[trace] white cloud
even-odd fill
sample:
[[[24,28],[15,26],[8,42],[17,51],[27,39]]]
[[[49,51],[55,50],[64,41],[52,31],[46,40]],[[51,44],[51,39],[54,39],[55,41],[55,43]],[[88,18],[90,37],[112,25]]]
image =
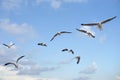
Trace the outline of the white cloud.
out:
[[[21,38],[24,42],[24,37],[25,39],[27,35],[27,38],[35,38],[37,35],[35,31],[32,26],[26,23],[19,24],[15,23],[13,23],[8,19],[3,19],[1,20],[0,21],[0,25],[1,31],[2,29],[5,33],[12,34],[10,35],[17,37],[18,39],[19,37],[21,41]]]
[[[120,76],[116,76],[116,80],[120,80]]]
[[[90,80],[92,78],[85,76],[81,77],[79,77],[75,79],[72,80]]]
[[[106,35],[102,35],[101,37],[100,35],[99,41],[100,43],[104,43],[104,42],[106,39]]]
[[[60,7],[61,5],[61,1],[59,0],[52,0],[51,5],[54,9],[56,9]]]
[[[37,0],[35,1],[36,5],[41,5],[43,2],[46,3],[50,4],[52,8],[56,9],[60,8],[63,3],[80,3],[88,1],[86,0]]]
[[[6,10],[14,10],[20,8],[21,4],[22,6],[22,1],[24,0],[2,0],[1,7]]]
[[[89,74],[93,74],[97,71],[98,67],[96,63],[95,62],[91,62],[93,63],[91,64],[85,69],[80,71],[80,73]]]
[[[0,67],[0,78],[3,80],[38,80],[38,79],[30,77],[30,76],[17,75],[17,71],[9,71],[9,69],[5,67],[1,66]]]

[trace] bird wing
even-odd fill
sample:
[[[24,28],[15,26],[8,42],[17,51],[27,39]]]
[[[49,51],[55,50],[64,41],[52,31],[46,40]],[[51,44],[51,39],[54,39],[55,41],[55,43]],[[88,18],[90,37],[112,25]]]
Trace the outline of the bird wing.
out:
[[[101,22],[101,24],[103,24],[112,20],[116,18],[116,16],[113,17],[108,19],[107,19]]]
[[[57,32],[51,39],[50,41],[52,41],[58,34]]]
[[[14,43],[10,45],[10,47],[16,44],[14,44]]]
[[[24,57],[26,56],[22,56],[18,58],[16,62],[17,64],[18,62],[18,61]]]
[[[63,51],[68,51],[68,49],[66,48],[61,51],[65,52]]]
[[[4,46],[9,47],[7,44],[3,44]]]
[[[77,64],[79,64],[80,60],[80,56],[76,56],[75,59],[77,59]]]
[[[7,63],[5,63],[4,66],[6,66],[10,64],[14,65],[17,69],[18,67],[15,63],[9,62]]]
[[[71,33],[73,32],[62,31],[59,33]]]
[[[38,43],[38,45],[42,45],[42,43]]]
[[[83,26],[95,26],[99,24],[97,23],[90,23],[86,24],[80,24]]]
[[[93,38],[95,38],[95,37],[92,33],[88,32],[87,34]]]
[[[73,54],[74,54],[74,52],[71,48],[70,52]]]

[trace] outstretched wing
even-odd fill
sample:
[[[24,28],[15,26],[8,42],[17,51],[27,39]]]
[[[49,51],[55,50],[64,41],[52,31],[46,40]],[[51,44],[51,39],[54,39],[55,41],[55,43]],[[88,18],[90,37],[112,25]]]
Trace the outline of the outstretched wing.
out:
[[[18,67],[15,63],[9,62],[7,63],[5,63],[4,66],[10,65],[11,64],[15,66],[17,69]]]
[[[108,19],[107,19],[101,22],[101,24],[103,24],[112,20],[116,18],[116,16],[113,17]]]
[[[62,50],[62,52],[67,51],[69,50],[66,48]]]
[[[85,33],[87,33],[87,31],[78,29],[75,30]]]
[[[68,50],[73,54],[74,54],[74,51],[72,49]]]
[[[9,48],[10,47],[6,44],[2,44],[5,46]]]
[[[73,32],[62,31],[59,33],[71,33]]]
[[[18,62],[18,61],[24,57],[26,56],[22,56],[18,58],[16,62],[17,64]]]
[[[80,24],[83,26],[97,26],[99,24],[97,23],[90,23],[86,24]]]
[[[92,33],[88,32],[87,34],[93,38],[95,38],[95,37]]]
[[[57,32],[51,39],[50,41],[52,41],[58,34]]]

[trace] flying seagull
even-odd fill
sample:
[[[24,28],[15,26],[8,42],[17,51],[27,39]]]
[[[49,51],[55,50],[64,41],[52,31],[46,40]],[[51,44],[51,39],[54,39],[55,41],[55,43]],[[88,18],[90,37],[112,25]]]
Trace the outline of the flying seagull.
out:
[[[10,62],[5,63],[4,66],[6,66],[10,64],[14,65],[17,69],[18,68],[18,64],[17,64],[19,60],[23,58],[24,57],[26,56],[22,56],[20,57],[16,60],[16,63]]]
[[[101,25],[104,24],[116,18],[116,16],[113,17],[108,19],[107,19],[97,23],[93,23],[83,24],[80,25],[84,26],[98,26],[98,29],[101,30],[102,30],[103,26]]]
[[[72,59],[77,59],[77,64],[79,64],[80,60],[80,56],[77,56]]]
[[[38,43],[38,45],[42,46],[46,46],[47,48],[47,44],[43,43]]]
[[[73,32],[62,31],[61,32],[57,32],[51,39],[50,41],[52,41],[56,36],[66,33],[71,33]]]
[[[16,45],[14,43],[10,45],[4,44],[4,43],[2,44],[8,48],[10,48],[14,45]]]
[[[87,35],[93,37],[91,38],[95,38],[95,36],[91,33],[85,30],[80,29],[76,29],[76,30],[87,34]]]
[[[73,55],[74,53],[74,52],[71,48],[70,50],[66,48],[62,50],[62,52],[67,51],[72,53]]]

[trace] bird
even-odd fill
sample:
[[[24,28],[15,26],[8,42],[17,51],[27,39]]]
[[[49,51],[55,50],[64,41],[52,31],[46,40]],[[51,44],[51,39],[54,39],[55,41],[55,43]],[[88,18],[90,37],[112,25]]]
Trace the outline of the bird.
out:
[[[71,33],[73,32],[62,31],[61,32],[57,32],[51,39],[50,41],[52,41],[56,36],[66,33]]]
[[[86,35],[93,37],[91,38],[95,38],[95,36],[91,33],[85,30],[81,29],[77,29],[75,30],[88,34]]]
[[[38,45],[42,46],[46,46],[47,48],[47,44],[43,43],[38,43]]]
[[[14,45],[16,45],[14,43],[10,45],[4,44],[4,43],[2,44],[8,48],[10,48]]]
[[[80,60],[80,56],[77,56],[72,59],[77,59],[77,64],[79,64]]]
[[[17,69],[18,68],[18,64],[17,64],[19,60],[23,58],[24,57],[26,56],[20,56],[16,61],[16,63],[10,62],[5,63],[4,66],[6,66],[10,64],[14,65]]]
[[[67,51],[72,53],[73,55],[74,53],[74,52],[71,48],[70,50],[66,48],[61,50],[62,52]]]
[[[18,68],[18,65],[14,63],[10,62],[8,62],[3,65],[6,66],[10,64],[16,66],[14,67]]]
[[[118,16],[114,16],[114,17],[104,20],[100,22],[94,23],[82,24],[80,25],[85,26],[98,26],[99,31],[100,30],[104,29],[103,28],[102,24],[104,24],[116,18]]]

